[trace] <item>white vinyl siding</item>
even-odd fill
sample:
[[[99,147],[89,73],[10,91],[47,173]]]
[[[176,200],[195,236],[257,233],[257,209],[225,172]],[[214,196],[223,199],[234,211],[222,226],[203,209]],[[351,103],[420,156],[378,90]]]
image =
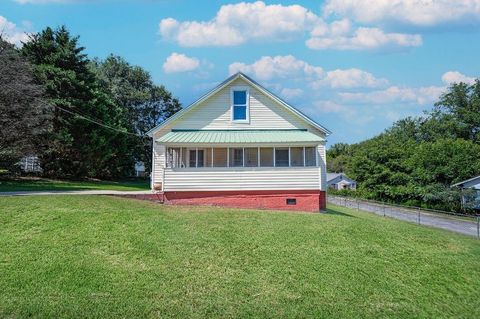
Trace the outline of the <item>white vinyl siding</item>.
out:
[[[319,171],[317,167],[285,168],[256,168],[246,167],[237,169],[227,168],[180,169],[165,169],[165,179],[164,183],[165,191],[203,191],[240,190],[319,190]]]
[[[156,139],[172,129],[293,129],[298,128],[307,129],[324,137],[322,133],[280,105],[264,94],[252,87],[249,88],[249,124],[232,122],[231,105],[231,87],[245,86],[248,84],[240,79],[238,79],[204,102],[206,105],[200,105],[155,134]]]
[[[157,143],[153,143],[153,156],[152,160],[153,164],[152,175],[152,188],[154,183],[159,183],[163,182],[163,170],[166,165],[165,160],[166,159],[165,152],[165,146]]]

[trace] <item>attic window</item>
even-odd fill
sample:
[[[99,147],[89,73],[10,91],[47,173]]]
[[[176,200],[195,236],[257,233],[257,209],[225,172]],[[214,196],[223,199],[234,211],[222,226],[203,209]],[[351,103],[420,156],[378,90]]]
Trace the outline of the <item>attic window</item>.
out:
[[[237,122],[248,122],[249,112],[249,104],[248,106],[249,94],[248,89],[246,88],[234,87],[236,88],[232,88],[231,95],[231,103],[232,121]]]

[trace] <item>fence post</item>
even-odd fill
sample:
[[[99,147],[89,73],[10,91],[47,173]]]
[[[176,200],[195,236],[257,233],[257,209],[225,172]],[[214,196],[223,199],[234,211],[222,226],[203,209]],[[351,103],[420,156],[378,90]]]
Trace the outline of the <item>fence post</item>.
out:
[[[420,208],[419,207],[417,208],[418,212],[418,224],[422,223],[420,221]]]
[[[358,198],[356,199],[357,203],[357,210],[360,210],[359,205],[360,205],[359,202]]]
[[[480,239],[480,216],[477,215],[477,238]]]

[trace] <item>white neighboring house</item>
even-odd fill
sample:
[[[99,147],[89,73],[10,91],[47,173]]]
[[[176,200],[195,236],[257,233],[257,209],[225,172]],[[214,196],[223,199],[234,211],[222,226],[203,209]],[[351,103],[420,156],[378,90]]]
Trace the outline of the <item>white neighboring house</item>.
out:
[[[337,190],[347,189],[352,190],[356,190],[357,182],[349,178],[343,173],[327,173],[327,186]]]
[[[326,136],[330,134],[328,130],[273,94],[243,73],[237,73],[227,79],[188,107],[183,109],[160,125],[148,132],[153,139],[151,186],[166,202],[215,204],[233,206],[277,208],[282,209],[317,210],[325,208],[326,172],[325,148]]]
[[[457,187],[462,189],[462,207],[467,208],[471,208],[475,209],[480,210],[480,176],[478,176],[452,185],[452,187]]]
[[[20,167],[24,172],[31,173],[40,173],[43,171],[42,170],[38,156],[34,155],[29,155],[31,156],[26,156],[21,159],[19,163]]]

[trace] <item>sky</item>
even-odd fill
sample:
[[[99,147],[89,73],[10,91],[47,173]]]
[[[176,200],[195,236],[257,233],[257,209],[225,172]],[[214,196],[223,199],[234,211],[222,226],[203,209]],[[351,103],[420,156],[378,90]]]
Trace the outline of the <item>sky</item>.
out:
[[[480,51],[480,0],[336,0],[314,1],[258,1],[254,2],[163,0],[0,0],[0,32],[11,42],[20,46],[27,33],[37,32],[48,26],[55,27],[65,24],[72,34],[80,36],[80,43],[91,57],[104,58],[110,54],[121,55],[131,64],[141,66],[151,73],[155,83],[164,85],[186,106],[232,74],[240,70],[333,132],[328,139],[328,145],[339,142],[355,143],[379,134],[397,120],[409,116],[418,116],[429,110],[448,86],[455,82],[472,83],[480,74],[478,55]]]

